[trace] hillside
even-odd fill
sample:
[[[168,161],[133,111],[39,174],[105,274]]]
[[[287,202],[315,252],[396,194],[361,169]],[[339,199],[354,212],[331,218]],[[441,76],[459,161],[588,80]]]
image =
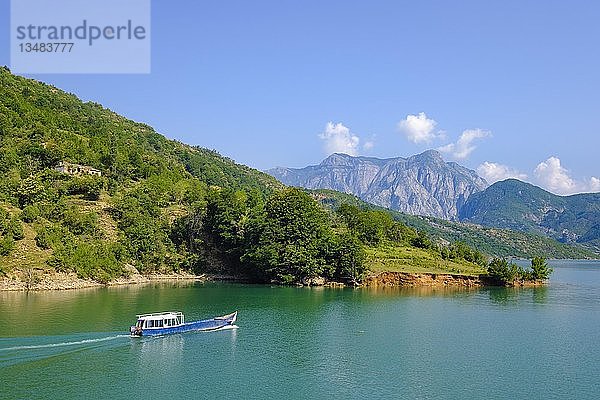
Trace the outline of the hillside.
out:
[[[146,125],[129,120],[93,102],[84,103],[74,96],[47,84],[13,75],[7,68],[0,68],[0,218],[0,271],[25,266],[41,269],[75,270],[83,277],[106,280],[121,273],[124,265],[131,264],[141,271],[172,270],[186,265],[184,258],[170,238],[171,226],[175,219],[188,213],[191,208],[202,207],[211,188],[235,188],[264,197],[284,187],[281,183],[264,173],[236,163],[212,150],[190,146],[167,139]],[[101,177],[84,174],[72,175],[61,173],[55,169],[61,161],[100,171]]]
[[[461,209],[459,215],[461,220],[481,225],[542,234],[564,243],[576,243],[600,250],[600,193],[590,193],[567,196],[557,196],[533,185],[513,179],[495,183],[484,191],[472,195]]]
[[[484,272],[482,255],[463,246],[435,246],[419,232],[393,219],[387,212],[374,212],[345,207],[342,212],[324,207],[300,190],[287,188],[269,175],[234,162],[211,150],[190,146],[164,138],[147,125],[129,120],[93,102],[84,103],[75,96],[43,83],[13,75],[5,68],[0,68],[0,262],[0,275],[16,277],[33,284],[48,272],[76,273],[78,277],[104,282],[136,272],[147,273],[185,271],[243,276],[258,282],[309,283],[321,279],[357,282],[373,264],[397,259],[397,255],[415,254],[407,260],[429,260],[435,268]],[[428,270],[426,262],[418,268]]]
[[[445,162],[438,151],[430,150],[408,158],[381,159],[370,157],[354,157],[343,154],[333,154],[318,165],[299,169],[285,168],[272,169],[267,172],[288,185],[312,189],[330,189],[354,195],[367,202],[391,209],[411,214],[432,216],[447,219],[454,219],[460,208],[471,194],[483,190],[488,184],[474,172],[453,162]]]
[[[591,193],[568,196],[557,196],[536,186],[513,179],[495,183],[489,187],[476,173],[452,162],[445,162],[437,151],[430,150],[408,158],[379,159],[371,157],[354,157],[343,154],[334,154],[325,159],[321,164],[298,169],[286,168],[275,168],[267,172],[289,185],[315,190],[331,190],[355,196],[365,202],[399,212],[396,218],[411,226],[451,241],[467,236],[466,241],[483,249],[489,254],[526,256],[533,253],[548,254],[554,257],[589,257],[600,251],[600,193]],[[467,224],[458,225],[447,221],[461,221]],[[575,246],[570,248],[553,241]],[[345,197],[345,201],[356,201],[349,197]],[[338,197],[332,191],[329,196]]]
[[[599,252],[593,251],[578,244],[570,244],[561,243],[537,233],[529,233],[499,228],[487,227],[471,223],[462,223],[431,217],[423,217],[387,210],[397,220],[415,229],[426,232],[432,237],[447,243],[462,241],[490,256],[532,258],[541,254],[550,258],[600,258]],[[307,190],[311,195],[325,206],[333,209],[342,204],[351,204],[361,208],[378,209],[382,208],[367,203],[354,196],[329,190]]]

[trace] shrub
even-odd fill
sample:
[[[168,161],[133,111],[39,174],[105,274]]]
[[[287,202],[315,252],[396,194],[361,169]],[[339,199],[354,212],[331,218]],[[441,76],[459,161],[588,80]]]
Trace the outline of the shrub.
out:
[[[48,264],[59,271],[73,271],[77,273],[78,277],[85,279],[93,279],[102,283],[106,283],[113,279],[123,275],[123,263],[125,254],[122,247],[118,244],[93,240],[91,241],[70,243],[59,247],[48,261]]]
[[[58,224],[50,224],[48,225],[44,225],[37,227],[35,240],[38,247],[42,249],[56,248],[63,245],[73,242],[75,240],[75,236],[62,226]]]
[[[22,211],[21,215],[21,219],[25,222],[30,223],[35,221],[40,215],[40,209],[35,205],[27,205]]]
[[[34,178],[27,178],[21,182],[19,187],[17,190],[17,195],[19,203],[21,207],[41,201],[47,198],[47,194],[45,189],[42,183],[38,180]]]
[[[12,218],[8,224],[8,235],[12,237],[15,240],[20,240],[24,239],[24,235],[23,226],[20,220],[16,219],[17,218]]]
[[[10,236],[5,236],[4,238],[0,239],[0,256],[6,256],[10,254],[14,247],[14,241],[12,237]]]
[[[411,241],[412,246],[424,249],[428,249],[433,247],[432,243],[428,236],[428,234],[424,231],[419,231],[416,237],[414,237]]]
[[[100,196],[102,190],[105,186],[105,181],[102,177],[90,176],[84,176],[82,177],[76,177],[72,180],[68,186],[67,190],[68,194],[76,194],[83,195],[85,199],[92,200],[98,200]]]

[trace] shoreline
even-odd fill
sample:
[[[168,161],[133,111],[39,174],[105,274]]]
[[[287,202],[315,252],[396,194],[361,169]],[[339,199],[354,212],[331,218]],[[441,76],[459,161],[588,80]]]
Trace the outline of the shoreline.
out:
[[[232,277],[206,274],[198,275],[183,273],[159,274],[151,274],[147,275],[135,274],[128,277],[122,277],[107,283],[103,283],[90,279],[84,279],[77,277],[76,273],[72,272],[67,273],[59,272],[47,272],[33,282],[28,283],[24,280],[14,273],[4,277],[0,278],[0,292],[14,292],[19,291],[23,292],[32,291],[38,292],[45,291],[54,291],[121,286],[146,284],[156,282],[183,281],[191,281],[202,282],[214,280],[219,281],[225,281],[235,279]]]
[[[367,287],[402,287],[406,288],[425,287],[439,288],[446,287],[465,287],[469,288],[482,287],[531,287],[544,286],[548,282],[539,280],[531,281],[514,281],[512,284],[506,285],[499,284],[495,281],[484,275],[468,275],[436,273],[422,273],[385,271],[377,274],[371,275],[365,278],[363,285]]]
[[[89,279],[78,278],[75,272],[70,273],[47,271],[40,276],[36,276],[29,283],[16,273],[0,278],[0,292],[54,291],[83,289],[146,284],[160,282],[188,281],[197,282],[218,281],[227,282],[248,282],[241,278],[227,275],[179,273],[142,275],[138,273],[133,274],[129,277],[123,277],[106,283],[102,283]],[[399,272],[385,271],[367,276],[358,287],[375,288],[381,287],[416,288],[420,287],[429,288],[459,287],[466,288],[472,288],[496,286],[501,286],[482,275],[476,276],[454,274]],[[546,285],[545,281],[515,281],[510,287],[533,287]],[[350,285],[337,282],[326,282],[306,286],[345,287]]]

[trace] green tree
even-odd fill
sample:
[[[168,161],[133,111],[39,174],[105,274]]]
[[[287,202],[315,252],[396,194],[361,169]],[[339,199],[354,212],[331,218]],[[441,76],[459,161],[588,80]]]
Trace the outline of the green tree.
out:
[[[490,261],[488,268],[488,273],[489,277],[505,285],[513,283],[520,275],[518,266],[513,263],[509,263],[506,259],[502,258],[495,258]]]
[[[547,280],[553,271],[553,269],[549,267],[545,259],[541,257],[534,257],[531,261],[531,266],[532,270],[531,274],[531,278],[535,280]]]
[[[321,276],[328,271],[327,256],[330,252],[331,240],[331,233],[325,213],[309,195],[296,188],[289,188],[276,193],[269,197],[264,208],[264,212],[254,215],[249,228],[250,244],[242,259],[251,269],[259,274],[258,279],[273,280],[285,283],[298,282],[303,280]]]
[[[362,280],[366,269],[364,265],[365,253],[361,242],[353,235],[347,233],[335,236],[336,245],[331,259],[335,269],[335,278],[344,281],[348,281],[354,284]]]
[[[433,246],[428,234],[424,231],[418,231],[416,236],[411,240],[411,244],[415,247],[426,249],[432,248]]]
[[[32,204],[43,200],[47,197],[44,186],[41,182],[35,178],[31,177],[22,181],[20,186],[18,189],[17,194],[20,206],[23,207],[29,204]]]
[[[75,177],[70,183],[68,189],[68,194],[83,195],[84,199],[95,201],[93,200],[98,200],[102,191],[105,186],[105,181],[102,177],[92,176],[84,176],[82,177]]]

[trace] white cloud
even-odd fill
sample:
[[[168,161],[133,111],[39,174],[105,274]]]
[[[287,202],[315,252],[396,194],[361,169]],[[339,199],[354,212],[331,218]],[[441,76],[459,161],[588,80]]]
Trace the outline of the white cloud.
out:
[[[486,161],[477,167],[477,173],[485,179],[491,184],[495,182],[507,179],[512,178],[518,179],[524,181],[529,177],[525,174],[521,173],[517,170],[505,165]]]
[[[561,160],[557,157],[553,156],[538,164],[533,172],[535,184],[553,193],[561,195],[567,195],[586,192],[600,192],[600,178],[596,177],[592,177],[586,181],[578,180],[571,177],[569,171],[561,165]],[[477,168],[477,173],[484,178],[491,184],[498,181],[510,178],[515,178],[524,181],[528,180],[527,174],[522,173],[515,169],[505,165],[486,161]]]
[[[410,141],[414,143],[430,143],[435,139],[446,137],[443,131],[436,131],[437,122],[435,120],[428,118],[424,112],[422,112],[417,115],[408,115],[405,119],[400,121],[397,126],[399,131],[403,133],[407,138]]]
[[[318,135],[324,142],[324,148],[327,154],[338,153],[344,153],[355,157],[358,153],[358,149],[360,140],[358,136],[350,132],[350,129],[341,123],[328,122],[324,131]]]
[[[479,129],[470,129],[463,132],[456,143],[452,143],[438,148],[439,151],[447,153],[458,159],[466,159],[477,147],[472,143],[476,140],[493,136],[490,131]]]
[[[538,164],[534,171],[534,174],[539,183],[544,187],[553,192],[559,194],[571,194],[578,191],[578,186],[574,180],[569,175],[568,170],[562,167],[560,159],[553,156]]]
[[[366,141],[363,145],[363,150],[368,151],[372,149],[373,149],[374,145],[375,145],[374,141]]]
[[[595,192],[600,192],[600,178],[595,177],[591,177],[589,183],[589,187],[590,191]]]

